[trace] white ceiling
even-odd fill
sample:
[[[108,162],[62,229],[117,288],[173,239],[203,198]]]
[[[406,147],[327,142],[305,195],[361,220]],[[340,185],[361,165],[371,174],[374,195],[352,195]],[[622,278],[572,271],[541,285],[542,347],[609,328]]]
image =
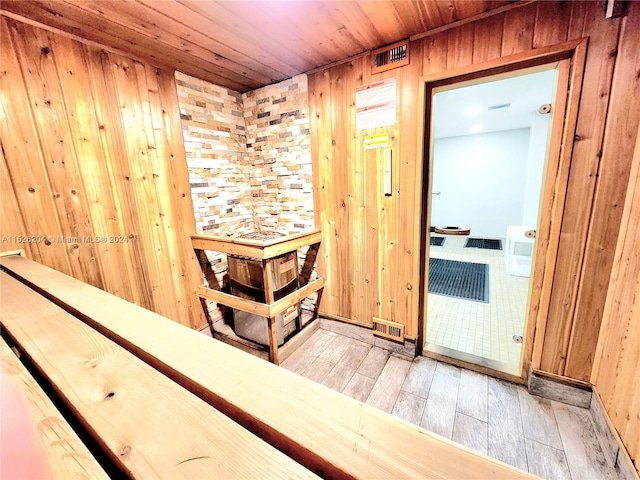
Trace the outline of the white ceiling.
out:
[[[535,73],[439,92],[434,95],[434,128],[435,138],[458,136],[517,129],[530,127],[533,115],[544,104],[552,104],[556,70],[547,70],[542,72]],[[508,107],[489,111],[488,107],[510,103]]]

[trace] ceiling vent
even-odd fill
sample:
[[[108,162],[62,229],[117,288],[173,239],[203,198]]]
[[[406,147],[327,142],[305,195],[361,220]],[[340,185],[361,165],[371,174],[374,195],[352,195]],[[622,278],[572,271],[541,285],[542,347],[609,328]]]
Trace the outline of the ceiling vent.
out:
[[[511,104],[509,103],[503,103],[505,104],[501,104],[490,106],[486,109],[488,110],[495,110],[500,109],[509,108]]]
[[[373,51],[372,54],[373,59],[372,70],[372,74],[380,73],[385,71],[403,66],[409,64],[409,51],[410,43],[408,39],[403,41],[392,44]]]
[[[405,326],[402,324],[374,317],[373,318],[373,335],[389,339],[400,342],[404,342],[404,332]]]

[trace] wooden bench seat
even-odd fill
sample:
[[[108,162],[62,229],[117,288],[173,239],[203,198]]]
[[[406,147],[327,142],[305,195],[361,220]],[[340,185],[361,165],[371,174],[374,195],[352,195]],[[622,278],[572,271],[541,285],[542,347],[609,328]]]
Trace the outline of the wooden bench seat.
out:
[[[3,375],[2,389],[8,388],[12,391],[22,400],[22,404],[35,433],[34,450],[42,452],[52,478],[77,479],[88,478],[98,480],[110,478],[43,390],[3,339],[0,337],[0,365]]]
[[[54,385],[57,392],[79,420],[102,446],[116,467],[128,476],[135,478],[317,478],[312,473],[252,434],[129,352],[2,271],[2,326],[44,377]]]
[[[518,479],[532,476],[419,428],[231,347],[74,279],[22,257],[13,256],[0,259],[1,266],[22,282],[39,291],[81,319],[94,330],[104,335],[202,399],[229,417],[305,467],[325,477],[342,478],[453,478],[477,479],[498,478]],[[20,327],[21,320],[13,322],[28,335],[32,327]],[[130,430],[132,434],[143,427],[133,422]],[[3,277],[2,293],[3,311],[6,299]],[[127,370],[121,370],[118,377],[133,375]],[[76,380],[70,380],[66,388],[73,389]],[[87,348],[81,342],[71,350]],[[263,471],[261,477],[275,477]],[[145,398],[156,395],[146,392]],[[163,425],[167,436],[169,427]]]

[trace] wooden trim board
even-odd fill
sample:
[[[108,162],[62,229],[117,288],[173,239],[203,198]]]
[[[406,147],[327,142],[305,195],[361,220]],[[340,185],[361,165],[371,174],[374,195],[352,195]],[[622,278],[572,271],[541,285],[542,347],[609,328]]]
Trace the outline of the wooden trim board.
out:
[[[565,379],[568,381],[563,381],[557,376],[550,376],[543,373],[533,371],[529,373],[528,382],[528,389],[529,393],[535,395],[557,401],[563,403],[589,409],[592,399],[591,386],[578,386],[574,382],[568,383],[571,379]]]
[[[272,304],[265,304],[246,299],[230,294],[202,286],[198,287],[197,292],[200,297],[214,301],[223,305],[238,309],[266,317],[273,317],[298,302],[302,299],[323,288],[324,284],[324,278],[320,277]]]
[[[478,479],[490,477],[510,479],[529,478],[533,476],[440,437],[271,364],[260,360],[162,317],[46,267],[20,257],[0,258],[1,267],[74,313],[85,322],[192,392],[240,424],[306,467],[326,477],[347,478],[459,478]]]
[[[191,235],[192,244],[195,249],[214,251],[235,255],[246,256],[259,259],[264,259],[273,258],[279,255],[290,252],[309,245],[320,243],[321,239],[321,233],[319,229],[295,234],[284,237],[263,241],[248,239],[207,235]]]

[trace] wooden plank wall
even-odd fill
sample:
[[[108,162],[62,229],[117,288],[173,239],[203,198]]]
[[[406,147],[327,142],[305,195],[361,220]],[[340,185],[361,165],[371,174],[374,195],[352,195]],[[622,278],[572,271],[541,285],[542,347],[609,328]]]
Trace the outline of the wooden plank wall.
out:
[[[640,308],[638,302],[640,298],[640,128],[638,133],[630,181],[622,220],[623,224],[615,253],[596,357],[596,363],[591,380],[595,386],[609,417],[630,455],[635,461],[636,469],[640,475],[640,393],[638,386],[638,366],[640,362]]]
[[[2,252],[23,247],[30,258],[193,328],[207,325],[195,292],[201,278],[188,235],[196,232],[173,72],[161,70],[0,15],[2,71],[0,75],[0,139],[2,155],[2,225]],[[21,242],[16,237],[30,237]]]
[[[558,255],[540,365],[534,366],[550,373],[589,381],[612,262],[630,168],[636,129],[640,120],[640,97],[628,93],[640,90],[638,35],[640,16],[640,3],[630,2],[627,17],[606,20],[599,2],[537,2],[423,38],[411,44],[411,64],[379,75],[371,75],[369,55],[315,73],[309,76],[312,146],[314,160],[316,209],[323,234],[323,254],[319,267],[327,279],[320,312],[370,326],[373,315],[405,324],[410,339],[418,333],[419,196],[422,160],[417,157],[418,123],[424,107],[418,104],[420,77],[589,36],[587,57]],[[397,77],[399,106],[396,126],[363,132],[355,131],[355,86],[390,77]],[[380,162],[361,149],[364,134],[388,132],[392,139],[394,179],[394,196],[385,198],[380,193]]]

